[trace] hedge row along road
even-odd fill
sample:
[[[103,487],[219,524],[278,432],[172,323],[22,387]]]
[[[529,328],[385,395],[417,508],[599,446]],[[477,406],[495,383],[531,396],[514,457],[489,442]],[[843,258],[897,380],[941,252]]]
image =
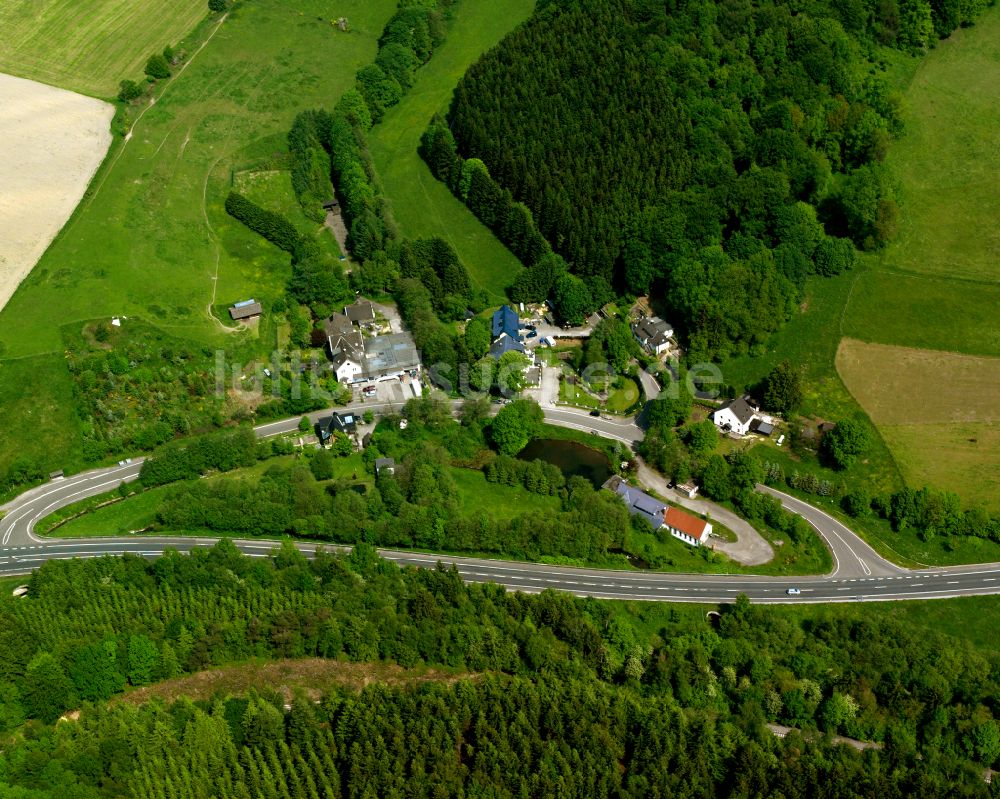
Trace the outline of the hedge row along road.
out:
[[[763,487],[759,489],[779,497],[787,509],[806,518],[833,551],[835,568],[829,575],[790,578],[737,575],[712,575],[584,569],[495,560],[381,550],[381,556],[401,565],[433,567],[440,562],[455,566],[467,582],[495,582],[510,589],[534,593],[548,588],[604,599],[718,603],[733,601],[740,592],[760,603],[881,601],[1000,594],[1000,563],[913,571],[903,569],[883,559],[855,534],[827,514],[802,501]],[[121,482],[137,479],[143,460],[136,458],[132,464],[89,471],[34,488],[3,507],[6,514],[0,522],[0,577],[28,573],[48,560],[130,553],[156,558],[168,548],[185,552],[197,546],[209,546],[217,539],[209,537],[142,537],[75,540],[39,538],[33,534],[34,523],[53,511],[84,498],[112,490]],[[588,430],[630,445],[642,438],[642,431],[633,423],[594,418],[584,413],[565,409],[545,409],[546,422],[561,426]],[[267,557],[277,542],[264,540],[236,540],[237,547],[248,556]],[[254,428],[260,437],[295,431],[300,418],[296,417]],[[391,410],[390,405],[358,404],[346,410]],[[308,555],[325,545],[297,541],[297,546]],[[798,595],[786,594],[790,586],[801,589]]]

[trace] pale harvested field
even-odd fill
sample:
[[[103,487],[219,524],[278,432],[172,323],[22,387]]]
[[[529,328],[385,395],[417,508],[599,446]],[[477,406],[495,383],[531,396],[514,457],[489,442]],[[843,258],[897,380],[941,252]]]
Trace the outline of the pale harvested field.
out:
[[[205,0],[87,0],[83,4],[78,0],[0,0],[0,72],[6,72],[99,97],[111,97],[117,93],[119,81],[125,78],[141,80],[146,59],[168,45],[175,45],[209,14]]]
[[[16,77],[0,74],[0,199],[0,309],[4,306],[75,209],[111,144],[110,122],[115,109],[105,102]]]
[[[951,490],[970,501],[980,502],[994,510],[1000,510],[1000,359],[871,343],[844,338],[837,351],[836,367],[844,383],[880,430],[909,486],[929,486]]]

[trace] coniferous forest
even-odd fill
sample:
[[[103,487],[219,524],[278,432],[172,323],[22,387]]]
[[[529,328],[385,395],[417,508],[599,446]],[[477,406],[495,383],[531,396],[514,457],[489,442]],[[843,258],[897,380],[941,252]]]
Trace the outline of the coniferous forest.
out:
[[[876,249],[895,233],[897,212],[893,186],[881,164],[893,137],[902,133],[897,100],[884,75],[886,52],[917,54],[980,13],[986,2],[782,0],[542,0],[535,15],[471,68],[457,87],[446,125],[437,120],[423,143],[426,161],[500,236],[529,210],[528,220],[586,284],[592,310],[617,291],[659,294],[694,355],[724,358],[765,340],[790,314],[808,274],[833,275],[853,267],[856,248]],[[539,275],[524,274],[513,293],[552,295],[558,307],[566,286],[553,285],[551,264],[542,257]],[[543,248],[511,246],[532,267]]]
[[[451,570],[399,570],[362,545],[350,555],[321,554],[309,562],[289,544],[265,560],[244,557],[227,541],[210,549],[148,561],[135,557],[49,562],[32,577],[27,599],[0,598],[0,797],[23,799],[114,797],[378,797],[400,796],[649,797],[958,797],[991,795],[981,775],[1000,756],[1000,731],[993,717],[999,660],[982,655],[965,642],[891,622],[833,616],[797,622],[739,600],[714,621],[657,607],[631,608],[549,592],[532,597],[488,585],[467,585]],[[105,702],[128,688],[251,658],[305,657],[443,667],[452,677],[401,685],[332,690],[319,703],[300,697],[290,702],[266,684],[245,695],[218,694],[213,700],[155,700],[139,707]],[[862,754],[825,737],[837,733],[880,743]],[[764,723],[778,722],[804,731],[779,740]],[[57,720],[72,708],[82,711],[71,720]]]

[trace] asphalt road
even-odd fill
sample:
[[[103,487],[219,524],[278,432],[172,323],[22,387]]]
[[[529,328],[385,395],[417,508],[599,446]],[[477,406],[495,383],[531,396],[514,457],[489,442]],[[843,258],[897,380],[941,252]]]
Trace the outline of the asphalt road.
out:
[[[433,567],[439,563],[454,564],[468,582],[493,582],[513,590],[536,593],[549,588],[602,599],[719,603],[732,602],[739,593],[745,593],[754,603],[820,603],[943,598],[1000,593],[1000,564],[908,572],[895,576],[843,579],[828,577],[777,578],[752,576],[647,573],[561,567],[505,561],[381,550],[382,556],[403,566]],[[184,552],[196,546],[211,546],[213,538],[142,538],[126,539],[59,540],[0,551],[0,577],[27,573],[48,560],[130,554],[156,558],[168,548]],[[251,557],[266,557],[278,541],[235,541],[240,550]],[[314,553],[319,545],[299,542],[296,546],[308,555]],[[793,585],[802,593],[791,597],[785,592]]]
[[[537,592],[549,588],[605,599],[720,603],[731,601],[741,592],[760,603],[883,601],[905,599],[927,599],[1000,593],[1000,563],[910,571],[887,562],[845,526],[809,504],[767,488],[760,489],[778,496],[788,509],[805,517],[832,547],[836,567],[830,575],[788,578],[736,575],[668,574],[573,568],[483,559],[382,551],[383,557],[405,566],[432,567],[439,562],[456,565],[465,580],[472,582],[494,582],[514,590]],[[74,540],[37,538],[33,532],[34,523],[54,510],[88,496],[113,490],[120,482],[136,479],[143,459],[136,458],[132,464],[95,470],[52,481],[27,492],[5,506],[6,515],[0,522],[0,577],[27,573],[48,560],[130,553],[153,558],[168,548],[186,551],[193,547],[212,545],[214,538],[145,537]],[[598,418],[567,409],[544,409],[547,421],[592,432],[630,444],[641,438],[642,432],[632,423]],[[265,558],[278,542],[256,540],[235,542],[244,554]],[[261,438],[297,429],[297,418],[262,425],[255,429]],[[374,403],[350,406],[351,410],[386,410],[389,406]],[[314,553],[318,545],[297,543],[303,553]],[[800,595],[787,595],[790,586],[800,589]],[[328,412],[317,412],[314,419]]]

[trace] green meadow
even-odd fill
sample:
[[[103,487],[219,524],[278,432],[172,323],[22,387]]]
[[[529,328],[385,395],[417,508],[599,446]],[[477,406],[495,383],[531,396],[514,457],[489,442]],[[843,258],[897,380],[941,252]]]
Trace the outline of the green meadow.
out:
[[[1,470],[18,454],[34,455],[53,468],[78,466],[76,425],[64,362],[61,328],[116,315],[137,316],[165,331],[210,349],[234,340],[210,309],[251,297],[267,302],[281,294],[290,269],[288,257],[227,216],[222,205],[236,171],[285,150],[285,135],[295,114],[305,108],[330,107],[353,82],[356,70],[374,57],[378,36],[396,5],[394,0],[345,0],[337,10],[350,18],[351,32],[340,32],[331,24],[328,3],[317,0],[289,4],[276,0],[256,0],[236,8],[216,31],[214,22],[199,27],[184,46],[192,53],[211,35],[210,41],[142,114],[127,141],[117,142],[70,221],[0,314],[0,372],[5,378],[23,375],[25,379],[0,389],[0,408],[6,421],[0,456]]]
[[[434,114],[446,110],[455,86],[471,64],[532,13],[535,0],[503,0],[497,3],[460,2],[451,9],[454,17],[446,40],[427,64],[419,69],[413,86],[399,104],[387,112],[382,122],[370,132],[371,151],[395,219],[402,233],[411,238],[441,236],[452,244],[467,267],[474,284],[487,291],[493,303],[506,301],[504,291],[521,268],[520,263],[429,170],[417,153],[420,138]]]
[[[163,50],[166,45],[176,46],[209,12],[205,0],[173,0],[167,10],[156,0],[90,0],[83,6],[76,0],[5,0],[0,6],[0,71],[98,97],[112,97],[117,93],[119,81],[126,78],[140,80],[147,57]]]

